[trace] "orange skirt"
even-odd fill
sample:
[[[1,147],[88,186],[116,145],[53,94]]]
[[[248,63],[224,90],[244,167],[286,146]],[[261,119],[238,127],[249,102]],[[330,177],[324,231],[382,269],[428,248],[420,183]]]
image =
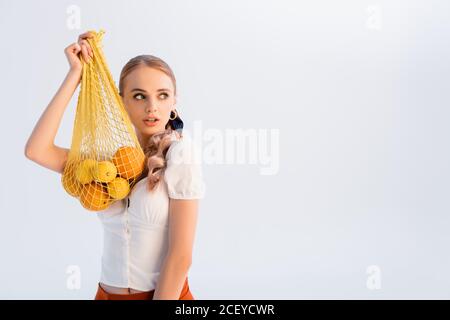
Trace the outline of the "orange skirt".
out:
[[[114,294],[106,292],[100,285],[98,282],[98,289],[94,300],[153,300],[154,290],[129,294]],[[183,288],[181,292],[179,300],[195,300],[190,290],[188,282],[188,278],[186,278],[184,284]]]

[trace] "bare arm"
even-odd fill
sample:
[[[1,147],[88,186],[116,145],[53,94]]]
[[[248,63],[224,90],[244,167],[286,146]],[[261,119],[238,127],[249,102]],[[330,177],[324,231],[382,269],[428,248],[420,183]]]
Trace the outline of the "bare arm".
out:
[[[25,156],[29,159],[47,168],[62,174],[69,153],[69,149],[59,147],[54,144],[55,137],[65,110],[77,87],[80,81],[82,70],[81,59],[77,56],[80,52],[85,60],[88,61],[88,55],[92,56],[92,52],[85,38],[90,36],[88,32],[79,36],[79,43],[75,43],[69,46],[65,49],[65,53],[69,61],[70,69],[60,87],[41,116],[34,129],[25,146]]]
[[[158,283],[152,300],[179,300],[183,287],[185,279],[191,266],[192,256],[198,212],[199,201],[195,199],[191,200],[182,200],[170,199],[169,212],[169,247],[167,255],[163,264]]]
[[[27,158],[49,169],[62,173],[68,155],[69,149],[59,147],[54,144],[54,140],[66,107],[78,85],[80,75],[76,71],[70,70],[59,89],[41,116],[34,129],[25,147],[25,154]]]

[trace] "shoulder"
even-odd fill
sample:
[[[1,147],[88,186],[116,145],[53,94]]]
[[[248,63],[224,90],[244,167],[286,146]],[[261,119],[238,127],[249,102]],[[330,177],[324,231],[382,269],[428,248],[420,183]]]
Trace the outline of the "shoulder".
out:
[[[167,152],[166,156],[166,160],[172,164],[183,164],[200,165],[201,159],[201,151],[197,143],[188,135],[183,135],[182,137],[178,137],[175,133],[172,136],[172,142]]]
[[[169,197],[176,199],[188,199],[203,198],[205,191],[205,185],[201,165],[201,156],[200,149],[197,144],[188,135],[183,135],[183,137],[174,139],[172,142],[166,155],[166,160],[167,160],[164,177],[168,187]]]

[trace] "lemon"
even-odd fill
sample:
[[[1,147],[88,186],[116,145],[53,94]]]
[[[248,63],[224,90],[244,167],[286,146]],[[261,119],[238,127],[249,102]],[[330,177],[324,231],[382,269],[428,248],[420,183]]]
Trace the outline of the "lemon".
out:
[[[97,164],[99,165],[94,168],[93,169],[93,178],[98,182],[102,182],[106,183],[111,181],[116,177],[117,173],[117,169],[113,163],[109,161],[102,161]]]
[[[93,178],[92,172],[94,167],[95,167],[97,162],[95,160],[91,159],[86,159],[82,161],[81,162],[76,169],[75,174],[76,180],[80,182],[82,184],[86,184],[92,182]]]
[[[120,200],[121,199],[125,198],[128,194],[130,190],[129,182],[125,179],[120,177],[116,177],[112,181],[108,183],[107,188],[109,194],[112,198]]]
[[[64,173],[61,178],[61,181],[66,192],[70,195],[74,197],[78,197],[80,195],[81,191],[82,184],[81,184],[75,179],[74,174],[72,170],[69,171]]]

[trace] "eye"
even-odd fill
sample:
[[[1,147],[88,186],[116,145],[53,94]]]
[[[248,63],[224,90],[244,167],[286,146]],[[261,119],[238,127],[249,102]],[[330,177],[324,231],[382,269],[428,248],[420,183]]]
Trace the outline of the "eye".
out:
[[[169,95],[167,93],[163,93],[161,94],[160,95],[160,96],[164,95],[165,96],[164,99],[167,99]]]
[[[145,97],[142,93],[138,93],[133,96],[136,100],[140,100],[145,99]],[[140,98],[141,97],[143,98]]]

